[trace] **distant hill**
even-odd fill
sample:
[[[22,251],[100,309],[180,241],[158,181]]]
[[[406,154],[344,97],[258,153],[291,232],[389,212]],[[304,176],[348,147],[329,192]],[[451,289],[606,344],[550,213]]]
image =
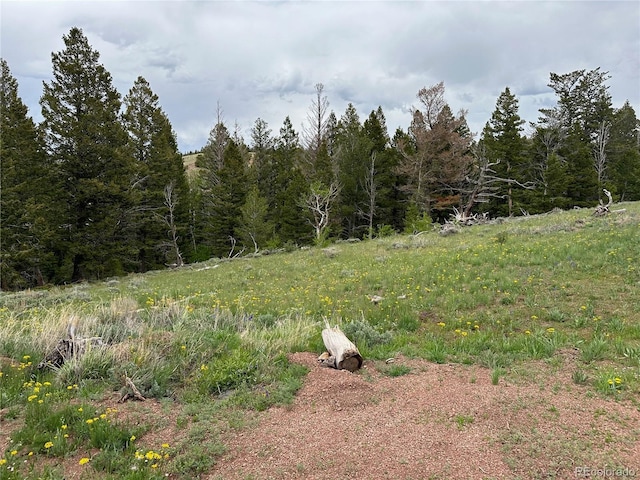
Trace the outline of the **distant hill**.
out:
[[[195,165],[197,158],[200,153],[195,153],[191,154],[183,155],[183,162],[186,170],[188,174],[195,172],[197,169],[196,165]]]

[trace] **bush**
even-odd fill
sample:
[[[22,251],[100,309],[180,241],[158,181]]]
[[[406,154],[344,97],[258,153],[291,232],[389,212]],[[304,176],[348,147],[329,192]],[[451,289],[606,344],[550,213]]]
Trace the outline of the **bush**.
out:
[[[391,332],[387,331],[383,333],[378,332],[374,327],[364,320],[355,320],[345,325],[342,329],[346,336],[350,338],[355,344],[363,344],[369,347],[372,347],[376,345],[387,343],[391,340],[393,336]]]

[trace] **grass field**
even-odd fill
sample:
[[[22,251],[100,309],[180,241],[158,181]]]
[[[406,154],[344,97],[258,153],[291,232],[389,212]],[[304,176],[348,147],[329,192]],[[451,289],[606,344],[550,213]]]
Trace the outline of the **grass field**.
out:
[[[242,412],[265,410],[269,405],[291,402],[307,370],[286,360],[288,352],[324,350],[320,334],[325,319],[342,327],[368,361],[402,355],[438,363],[450,362],[488,366],[496,380],[532,360],[548,359],[567,348],[579,350],[580,365],[572,375],[574,383],[587,384],[593,395],[640,404],[640,202],[613,206],[627,211],[595,218],[589,208],[507,220],[500,223],[461,228],[456,235],[441,236],[437,229],[414,236],[400,236],[237,259],[216,259],[178,269],[52,289],[0,294],[0,424],[5,442],[0,460],[0,479],[63,478],[63,463],[73,458],[84,478],[195,478],[208,470],[225,448],[221,441],[199,441],[218,437],[225,429],[243,428],[248,417]],[[107,396],[127,392],[122,378],[129,377],[145,397],[160,399],[164,406],[181,405],[180,414],[169,420],[185,430],[179,442],[151,442],[163,422],[127,420],[102,407]],[[64,338],[71,323],[81,337],[101,337],[107,346],[90,348],[83,356],[53,371],[35,367]],[[367,298],[373,294],[384,298],[376,305]],[[404,374],[397,368],[388,370],[391,376]]]

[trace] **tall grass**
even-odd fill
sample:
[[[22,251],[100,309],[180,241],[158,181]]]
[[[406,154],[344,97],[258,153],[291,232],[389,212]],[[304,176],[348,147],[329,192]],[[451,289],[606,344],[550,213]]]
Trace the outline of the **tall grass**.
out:
[[[589,384],[596,394],[634,397],[640,390],[640,250],[638,246],[640,203],[626,204],[627,212],[597,219],[587,209],[507,220],[502,223],[465,228],[453,236],[441,237],[436,231],[416,236],[393,236],[355,244],[347,243],[260,257],[213,260],[171,271],[134,275],[106,282],[0,295],[0,408],[25,425],[14,431],[11,448],[48,455],[54,451],[26,440],[34,427],[43,430],[37,441],[60,434],[58,424],[70,397],[89,401],[114,390],[125,393],[124,377],[129,377],[145,396],[172,400],[182,405],[224,405],[261,410],[274,403],[290,402],[306,370],[287,361],[287,353],[306,350],[321,353],[323,317],[342,326],[367,359],[385,359],[400,353],[438,363],[449,362],[475,363],[491,369],[496,385],[513,364],[552,357],[564,348],[579,349],[580,373],[574,381]],[[102,449],[94,468],[98,474],[129,472],[139,460],[124,439],[132,430],[122,424],[116,438],[104,439],[108,448],[95,445],[88,430],[59,451],[62,456],[92,448]],[[78,337],[101,337],[105,344],[51,372],[34,368],[68,333],[72,324]],[[188,478],[206,470],[210,457],[224,450],[219,445],[202,452],[185,440],[186,452],[162,464],[163,472]],[[31,382],[49,383],[48,413],[35,407]],[[36,419],[36,413],[50,419],[45,429]],[[75,432],[87,418],[75,416]],[[215,437],[216,420],[206,430]],[[384,299],[374,304],[370,295],[379,295]],[[27,479],[30,474],[23,468],[18,473]]]

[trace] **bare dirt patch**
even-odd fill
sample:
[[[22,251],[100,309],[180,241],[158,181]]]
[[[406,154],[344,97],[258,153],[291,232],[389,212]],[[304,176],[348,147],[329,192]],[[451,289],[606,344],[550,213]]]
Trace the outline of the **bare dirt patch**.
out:
[[[586,387],[573,384],[567,369],[552,369],[542,362],[530,364],[530,380],[491,382],[491,371],[476,366],[440,365],[418,360],[397,359],[397,363],[411,368],[409,374],[393,377],[381,373],[387,366],[383,363],[366,362],[364,369],[355,374],[318,367],[315,354],[299,353],[291,356],[291,360],[308,366],[311,371],[292,405],[274,408],[260,415],[257,425],[229,435],[223,439],[228,448],[207,479],[351,478],[366,479],[451,479],[576,478],[576,467],[624,469],[640,477],[640,411],[633,405],[599,397]]]

